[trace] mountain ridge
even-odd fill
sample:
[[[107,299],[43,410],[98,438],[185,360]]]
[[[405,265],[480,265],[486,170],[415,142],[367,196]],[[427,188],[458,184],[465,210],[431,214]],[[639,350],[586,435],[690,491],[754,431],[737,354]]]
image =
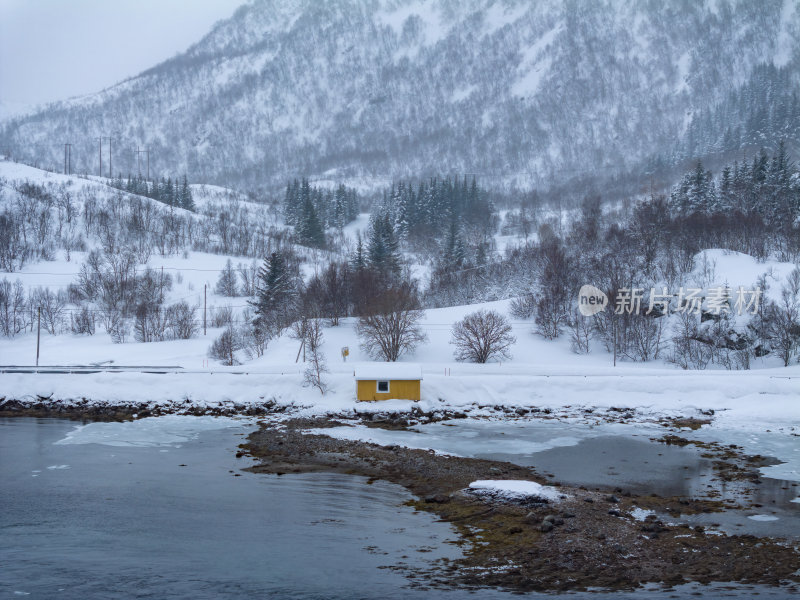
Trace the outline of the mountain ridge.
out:
[[[683,3],[557,2],[529,3],[500,0],[467,3],[413,0],[314,2],[307,0],[256,0],[239,8],[230,19],[220,21],[189,50],[97,94],[50,105],[40,112],[8,121],[0,132],[0,142],[22,160],[59,164],[64,142],[72,142],[76,169],[97,171],[97,137],[111,135],[119,146],[115,162],[119,170],[137,172],[136,147],[149,147],[154,171],[188,172],[192,180],[243,187],[277,189],[294,175],[343,179],[361,177],[395,178],[439,172],[474,173],[500,185],[540,186],[573,174],[621,171],[678,143],[696,112],[723,101],[730,92],[746,82],[757,65],[776,61],[796,72],[799,61],[797,9],[791,1]]]

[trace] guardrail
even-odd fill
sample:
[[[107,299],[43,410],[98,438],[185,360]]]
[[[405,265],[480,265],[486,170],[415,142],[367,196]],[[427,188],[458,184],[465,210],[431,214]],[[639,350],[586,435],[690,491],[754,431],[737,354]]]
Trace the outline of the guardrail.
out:
[[[90,374],[102,372],[132,372],[153,373],[160,374],[174,372],[182,372],[183,368],[179,366],[152,366],[148,365],[130,366],[116,365],[112,366],[100,365],[59,365],[37,366],[15,365],[2,365],[0,368],[0,373],[21,373],[28,374],[32,373],[51,374]]]
[[[86,374],[109,373],[134,373],[157,374],[201,374],[212,375],[216,374],[241,375],[292,375],[300,373],[300,370],[285,369],[272,371],[252,370],[221,370],[205,369],[201,370],[191,369],[186,369],[180,366],[160,366],[138,365],[128,366],[58,365],[36,366],[14,365],[0,365],[0,374]]]

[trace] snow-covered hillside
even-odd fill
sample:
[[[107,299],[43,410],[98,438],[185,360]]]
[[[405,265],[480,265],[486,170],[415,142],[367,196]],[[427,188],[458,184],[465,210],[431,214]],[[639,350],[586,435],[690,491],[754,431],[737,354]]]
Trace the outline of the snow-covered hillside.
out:
[[[0,145],[23,160],[53,167],[60,164],[64,142],[72,142],[74,164],[79,171],[96,172],[97,136],[113,136],[116,169],[124,173],[136,170],[136,147],[148,147],[153,170],[187,172],[192,180],[255,187],[281,187],[290,176],[307,175],[315,179],[350,179],[361,186],[403,176],[461,172],[481,174],[488,184],[556,182],[585,173],[617,173],[656,153],[673,159],[673,149],[711,151],[736,132],[738,144],[758,143],[746,136],[750,112],[764,110],[770,119],[775,107],[753,104],[765,87],[782,96],[797,87],[798,13],[792,0],[653,3],[483,0],[463,3],[411,0],[320,2],[316,0],[255,0],[244,6],[185,53],[100,93],[52,105],[33,115],[14,120],[0,131]],[[723,114],[710,112],[749,80],[762,62],[784,70],[779,77],[758,77],[743,99]],[[692,138],[684,144],[680,137],[689,127]],[[780,135],[796,135],[780,123]]]
[[[242,323],[252,297],[245,295],[234,297],[222,296],[214,288],[227,263],[254,271],[262,261],[251,256],[228,253],[216,246],[214,254],[181,246],[169,252],[147,251],[136,268],[140,272],[148,269],[170,281],[170,285],[159,289],[165,304],[185,302],[196,309],[194,320],[200,330],[205,316],[207,335],[198,334],[190,339],[143,343],[116,343],[100,325],[95,335],[78,335],[59,330],[59,335],[43,334],[40,365],[107,363],[133,365],[172,365],[190,369],[219,368],[207,358],[209,344],[223,329],[214,326],[216,313],[230,308],[235,322]],[[84,222],[87,201],[140,202],[161,214],[180,213],[191,222],[215,221],[214,206],[230,205],[246,211],[249,219],[270,219],[280,231],[286,231],[279,216],[262,205],[251,203],[242,195],[218,186],[194,186],[198,214],[167,206],[150,199],[121,193],[99,178],[85,179],[43,171],[7,161],[0,161],[0,179],[8,192],[23,182],[50,188],[75,199],[73,229],[86,232],[81,249],[56,251],[46,260],[35,260],[12,272],[0,272],[0,277],[12,283],[19,281],[28,295],[43,287],[65,295],[71,284],[77,283],[90,251],[102,249],[102,241]],[[779,300],[782,288],[795,265],[774,260],[758,261],[747,255],[713,248],[702,252],[694,259],[695,269],[688,277],[690,284],[707,289],[717,286],[752,289],[762,281],[768,286],[761,301]],[[568,336],[549,341],[534,334],[533,320],[511,320],[516,342],[512,350],[513,358],[503,364],[502,372],[581,373],[589,369],[602,370],[609,367],[613,357],[599,344],[595,344],[589,354],[578,356],[571,352]],[[509,315],[509,300],[427,310],[420,325],[428,340],[401,360],[421,362],[434,372],[455,367],[450,339],[453,324],[475,310],[488,309]],[[246,362],[246,370],[295,372],[298,343],[286,333],[270,342],[264,355]],[[360,350],[354,318],[347,318],[339,326],[324,329],[324,352],[330,365],[338,365],[342,347],[350,348],[350,362],[371,360]],[[0,364],[32,364],[35,357],[35,330],[32,323],[15,337],[0,338]],[[295,247],[302,259],[301,270],[306,280],[319,271],[325,260],[340,254]],[[369,225],[368,215],[364,214],[343,229],[343,248],[352,250],[356,235],[364,235]],[[751,367],[756,369],[780,366],[776,355],[754,359]],[[631,368],[675,368],[664,363],[664,354],[656,361]],[[411,264],[411,271],[424,280],[428,266]],[[67,324],[80,308],[69,303],[64,310]],[[500,247],[517,242],[517,237],[497,235]],[[485,369],[489,367],[458,365],[457,369]],[[13,195],[7,192],[0,200],[8,203]],[[744,329],[747,320],[739,319],[737,327]],[[96,308],[98,323],[102,311]]]

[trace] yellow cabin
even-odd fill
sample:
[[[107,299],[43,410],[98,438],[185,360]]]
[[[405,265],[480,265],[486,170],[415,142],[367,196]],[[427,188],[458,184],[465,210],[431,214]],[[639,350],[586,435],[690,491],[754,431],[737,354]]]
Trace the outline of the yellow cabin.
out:
[[[373,401],[393,399],[400,399],[418,401],[421,397],[421,383],[422,377],[420,365],[397,363],[372,363],[361,367],[357,367],[355,371],[356,391],[357,401]]]

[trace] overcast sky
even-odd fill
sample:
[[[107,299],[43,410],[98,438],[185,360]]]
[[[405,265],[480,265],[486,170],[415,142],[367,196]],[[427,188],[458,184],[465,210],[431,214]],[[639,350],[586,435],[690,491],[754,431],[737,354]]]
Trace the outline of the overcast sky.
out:
[[[216,21],[229,17],[244,0],[0,0],[0,101],[12,104],[35,104],[98,91],[128,77],[136,74],[186,49],[204,35]]]

